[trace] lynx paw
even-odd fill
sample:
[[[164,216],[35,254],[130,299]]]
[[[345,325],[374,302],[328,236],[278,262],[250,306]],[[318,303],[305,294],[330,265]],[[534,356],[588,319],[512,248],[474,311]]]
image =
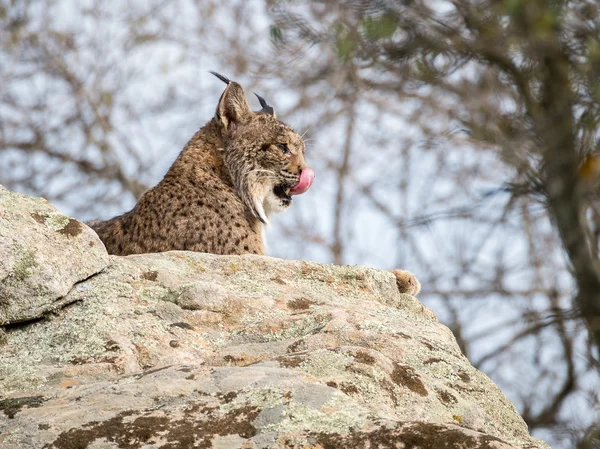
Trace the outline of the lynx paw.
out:
[[[406,293],[415,296],[420,292],[421,286],[419,282],[415,276],[411,273],[407,271],[403,270],[392,270],[392,272],[395,276],[398,289],[401,293]]]

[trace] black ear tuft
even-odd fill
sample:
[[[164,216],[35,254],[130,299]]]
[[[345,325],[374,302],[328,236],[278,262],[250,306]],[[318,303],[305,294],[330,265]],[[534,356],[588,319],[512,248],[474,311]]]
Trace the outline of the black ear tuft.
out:
[[[254,93],[258,99],[262,108],[261,113],[265,113],[271,115],[275,117],[276,115],[273,107],[269,106],[264,98],[259,95],[256,93]]]
[[[213,74],[215,76],[225,83],[225,84],[229,84],[230,82],[230,80],[226,77],[218,73],[213,71],[209,71],[209,73]]]

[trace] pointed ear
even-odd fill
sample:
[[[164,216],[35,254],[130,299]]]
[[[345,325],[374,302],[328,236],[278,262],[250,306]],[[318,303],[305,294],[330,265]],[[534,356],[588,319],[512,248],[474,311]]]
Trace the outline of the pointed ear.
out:
[[[227,86],[220,99],[216,111],[216,118],[226,130],[237,123],[244,122],[251,113],[252,113],[248,104],[244,90],[237,82],[230,81]]]

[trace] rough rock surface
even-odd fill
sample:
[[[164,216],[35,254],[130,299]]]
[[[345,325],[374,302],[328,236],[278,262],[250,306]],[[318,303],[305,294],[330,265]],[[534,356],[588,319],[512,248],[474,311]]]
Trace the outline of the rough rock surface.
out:
[[[0,186],[0,325],[33,319],[49,311],[64,306],[69,300],[66,295],[76,282],[83,280],[97,273],[108,265],[108,255],[97,235],[89,228],[76,220],[60,214],[44,199],[36,199],[12,192]]]
[[[74,285],[60,301],[67,306],[34,322],[6,326],[6,336],[0,347],[0,446],[4,449],[93,449],[258,448],[548,448],[546,444],[530,437],[521,416],[488,377],[471,366],[458,347],[450,331],[413,296],[399,294],[393,274],[362,267],[341,267],[255,256],[218,256],[185,251],[112,258],[106,270]],[[76,240],[62,242],[63,257],[69,258]],[[29,308],[28,296],[20,298]],[[37,239],[47,240],[42,230]],[[27,232],[35,242],[35,231]]]

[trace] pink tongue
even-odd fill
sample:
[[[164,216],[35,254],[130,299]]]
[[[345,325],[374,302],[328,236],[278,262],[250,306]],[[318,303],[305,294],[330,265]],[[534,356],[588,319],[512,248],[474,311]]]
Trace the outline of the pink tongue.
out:
[[[311,186],[314,180],[315,174],[311,168],[305,168],[301,171],[300,178],[298,184],[291,188],[289,195],[298,195],[306,192]]]

